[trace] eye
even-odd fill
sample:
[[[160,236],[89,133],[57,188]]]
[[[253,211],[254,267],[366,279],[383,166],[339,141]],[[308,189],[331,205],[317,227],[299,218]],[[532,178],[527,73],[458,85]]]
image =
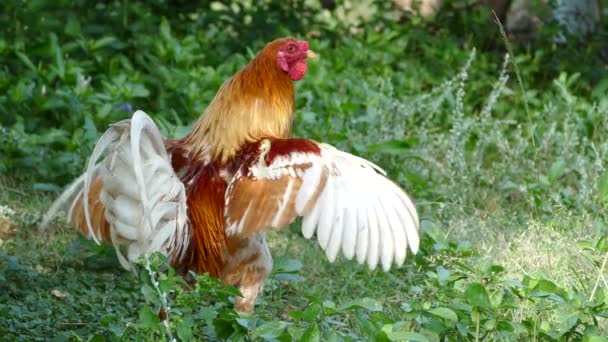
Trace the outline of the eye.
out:
[[[296,49],[295,46],[290,44],[289,46],[288,44],[287,51],[291,53],[295,52]]]

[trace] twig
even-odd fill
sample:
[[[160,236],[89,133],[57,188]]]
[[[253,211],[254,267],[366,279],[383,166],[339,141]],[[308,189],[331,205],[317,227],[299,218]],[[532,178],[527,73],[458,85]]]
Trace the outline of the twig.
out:
[[[589,300],[590,301],[592,301],[595,295],[597,289],[602,278],[606,267],[606,263],[608,262],[608,252],[606,252],[602,263],[600,268],[598,277],[591,294]]]
[[[602,282],[603,282],[605,287],[608,288],[608,283],[606,279],[602,274],[601,276]]]
[[[531,114],[527,97],[520,71],[512,47],[508,38],[505,32],[504,27],[502,23],[493,9],[492,11],[494,17],[506,49],[510,57],[510,61],[516,75],[521,94],[524,104],[524,108],[530,125],[529,132],[531,142],[534,150],[534,156],[536,161],[538,158],[538,151],[536,147],[536,139],[534,136],[534,131],[535,127],[533,119]],[[540,172],[537,168],[537,180],[540,184]],[[536,215],[538,215],[538,210],[537,206],[534,206]]]

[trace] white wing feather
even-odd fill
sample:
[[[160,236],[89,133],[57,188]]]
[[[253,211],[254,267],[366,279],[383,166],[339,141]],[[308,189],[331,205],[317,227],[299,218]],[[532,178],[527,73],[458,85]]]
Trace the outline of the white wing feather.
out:
[[[408,196],[394,183],[385,177],[385,172],[376,165],[366,160],[338,150],[328,144],[318,144],[320,154],[301,152],[296,151],[275,157],[269,165],[259,163],[252,166],[250,171],[254,178],[264,180],[278,180],[282,177],[300,177],[301,184],[291,204],[296,216],[303,216],[302,233],[305,238],[310,238],[316,233],[318,243],[325,252],[329,261],[334,261],[341,250],[347,259],[355,257],[358,263],[366,263],[372,271],[380,263],[384,271],[388,271],[393,264],[402,265],[406,257],[408,246],[412,253],[417,253],[419,245],[419,224],[415,206]],[[273,193],[272,195],[281,199],[274,214],[277,219],[286,211],[287,200],[293,189],[289,186],[279,188],[286,193]],[[240,217],[231,217],[227,213],[229,225],[236,227],[230,234],[236,234],[248,230],[243,224],[245,220],[244,215]],[[276,218],[267,228],[281,229]],[[231,195],[229,190],[226,195],[229,200]]]
[[[385,177],[385,172],[378,166],[364,159],[336,149],[332,145],[320,144],[321,154],[318,160],[311,160],[314,165],[303,173],[304,184],[320,184],[312,178],[320,178],[322,169],[330,170],[326,184],[322,194],[309,213],[302,212],[302,203],[307,203],[307,198],[311,198],[314,191],[303,185],[297,198],[300,205],[296,205],[297,214],[304,216],[302,231],[307,238],[312,236],[316,228],[320,246],[325,250],[329,260],[333,261],[338,252],[336,246],[340,247],[345,257],[349,259],[355,257],[360,264],[366,262],[372,271],[381,262],[383,270],[388,271],[393,263],[398,266],[402,265],[406,257],[408,245],[413,254],[417,252],[419,245],[419,222],[415,206],[408,196],[394,183]],[[334,189],[331,203],[325,193],[330,189]],[[324,218],[317,223],[316,216]],[[334,222],[329,227],[326,222]]]
[[[321,205],[320,216],[317,231],[317,238],[319,243],[324,250],[327,248],[331,232],[335,217],[335,209],[336,205],[334,197],[335,185],[334,178],[330,177],[325,185],[320,201],[317,205]]]

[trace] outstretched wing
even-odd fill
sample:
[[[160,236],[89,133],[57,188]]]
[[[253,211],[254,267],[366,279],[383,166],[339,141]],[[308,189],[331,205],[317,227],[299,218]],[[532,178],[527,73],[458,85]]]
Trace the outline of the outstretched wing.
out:
[[[412,253],[416,253],[419,246],[419,221],[414,203],[400,187],[385,177],[384,171],[369,161],[336,149],[329,145],[302,139],[265,139],[252,148],[249,156],[242,157],[244,161],[227,188],[225,216],[229,236],[236,234],[247,236],[271,228],[279,230],[291,223],[298,216],[303,216],[302,233],[308,239],[316,233],[319,244],[324,249],[329,260],[334,262],[339,251],[348,259],[355,257],[360,264],[366,262],[371,270],[381,263],[385,271],[389,270],[392,264],[402,265],[406,257],[408,246]]]

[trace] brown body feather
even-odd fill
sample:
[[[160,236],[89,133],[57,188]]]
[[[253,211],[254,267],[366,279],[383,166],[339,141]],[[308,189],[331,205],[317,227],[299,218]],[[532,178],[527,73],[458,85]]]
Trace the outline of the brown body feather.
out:
[[[207,273],[218,278],[224,265],[224,253],[226,246],[226,233],[224,227],[224,195],[226,188],[226,183],[213,165],[199,165],[191,166],[183,180],[185,184],[191,184],[187,189],[187,197],[188,215],[192,234],[187,269],[195,270],[198,274]]]

